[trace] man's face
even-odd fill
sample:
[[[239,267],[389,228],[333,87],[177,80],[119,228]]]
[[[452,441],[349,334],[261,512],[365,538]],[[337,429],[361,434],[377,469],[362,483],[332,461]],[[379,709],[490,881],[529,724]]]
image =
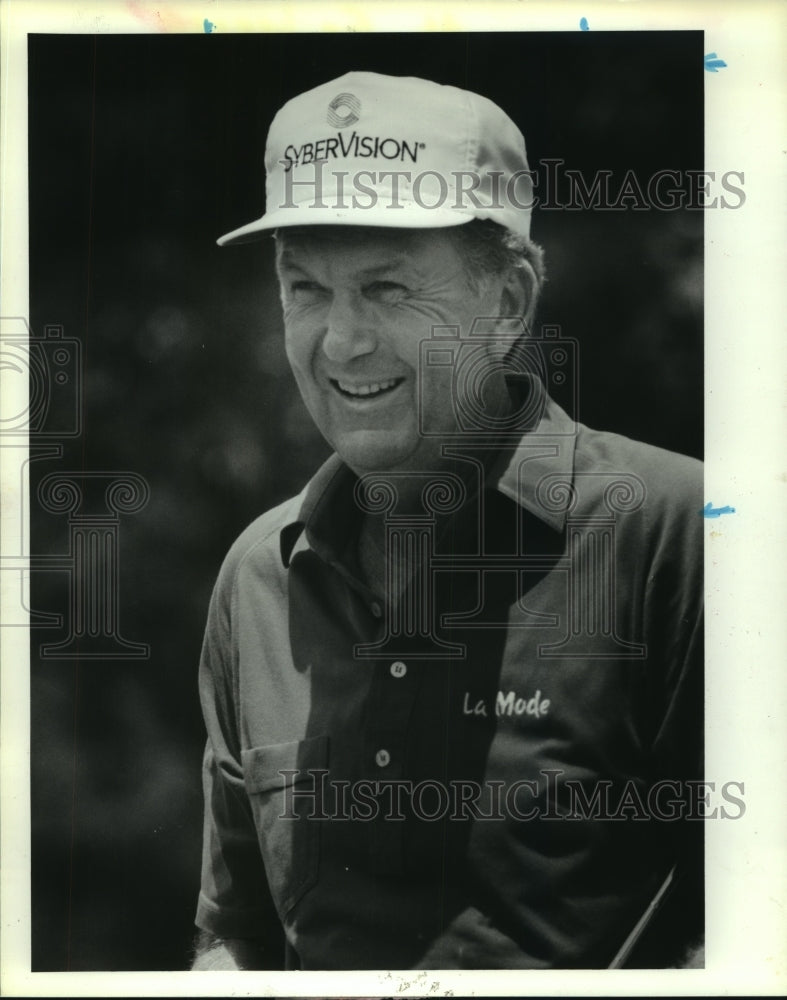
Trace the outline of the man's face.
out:
[[[457,401],[451,367],[427,366],[419,372],[420,342],[430,337],[433,326],[455,325],[466,338],[476,317],[500,316],[503,278],[491,278],[470,282],[454,240],[446,230],[387,230],[325,226],[279,234],[277,268],[281,288],[287,354],[307,408],[327,441],[356,473],[439,469],[441,441],[458,432]],[[484,405],[486,412],[503,412],[509,401],[502,373],[498,370],[484,382]],[[418,415],[419,377],[423,383],[420,395],[424,402],[421,424],[429,434],[421,435]]]

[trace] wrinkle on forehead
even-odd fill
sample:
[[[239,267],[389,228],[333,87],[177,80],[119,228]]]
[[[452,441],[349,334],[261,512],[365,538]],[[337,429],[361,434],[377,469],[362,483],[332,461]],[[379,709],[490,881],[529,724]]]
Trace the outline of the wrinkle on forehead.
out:
[[[441,229],[400,229],[373,227],[312,226],[278,231],[277,236],[276,268],[280,280],[285,272],[322,273],[348,276],[352,274],[355,280],[367,281],[397,275],[414,289],[452,279],[461,268],[461,259],[452,239]]]
[[[286,262],[290,248],[318,252],[328,247],[354,247],[361,243],[368,245],[377,243],[380,248],[404,257],[413,244],[425,243],[434,239],[445,239],[445,229],[420,229],[368,226],[323,225],[325,226],[292,227],[277,230],[274,235],[277,251],[277,260],[282,260]]]
[[[277,266],[285,268],[298,268],[312,256],[324,253],[324,247],[309,242],[301,246],[283,246],[277,255]],[[385,254],[385,260],[380,263],[374,263],[362,268],[359,273],[365,276],[372,277],[400,267],[410,262],[410,257],[405,251],[397,251]],[[385,248],[381,248],[385,252]]]

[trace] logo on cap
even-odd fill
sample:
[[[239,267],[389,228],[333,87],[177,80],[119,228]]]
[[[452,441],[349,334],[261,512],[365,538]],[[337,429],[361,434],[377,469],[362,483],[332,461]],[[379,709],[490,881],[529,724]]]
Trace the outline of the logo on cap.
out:
[[[360,101],[354,94],[346,93],[339,93],[330,103],[328,107],[327,120],[332,127],[339,129],[356,123],[359,119],[361,105]],[[337,113],[341,108],[346,109],[344,114]]]

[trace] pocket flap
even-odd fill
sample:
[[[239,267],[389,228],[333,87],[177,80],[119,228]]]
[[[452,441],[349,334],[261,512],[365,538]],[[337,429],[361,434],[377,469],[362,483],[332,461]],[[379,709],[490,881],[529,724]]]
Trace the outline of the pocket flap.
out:
[[[328,736],[318,736],[301,740],[242,750],[241,754],[245,785],[248,793],[258,793],[282,788],[312,779],[311,769],[326,769],[328,757]]]

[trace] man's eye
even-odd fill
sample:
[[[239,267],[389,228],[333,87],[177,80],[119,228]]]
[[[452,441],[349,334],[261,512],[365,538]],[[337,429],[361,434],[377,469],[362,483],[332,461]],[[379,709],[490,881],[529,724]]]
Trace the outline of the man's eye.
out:
[[[366,293],[374,297],[378,297],[385,301],[396,301],[407,293],[407,288],[399,283],[390,281],[376,281],[365,287]]]
[[[316,301],[325,291],[319,283],[304,279],[299,279],[290,283],[289,288],[290,299],[304,303]]]

